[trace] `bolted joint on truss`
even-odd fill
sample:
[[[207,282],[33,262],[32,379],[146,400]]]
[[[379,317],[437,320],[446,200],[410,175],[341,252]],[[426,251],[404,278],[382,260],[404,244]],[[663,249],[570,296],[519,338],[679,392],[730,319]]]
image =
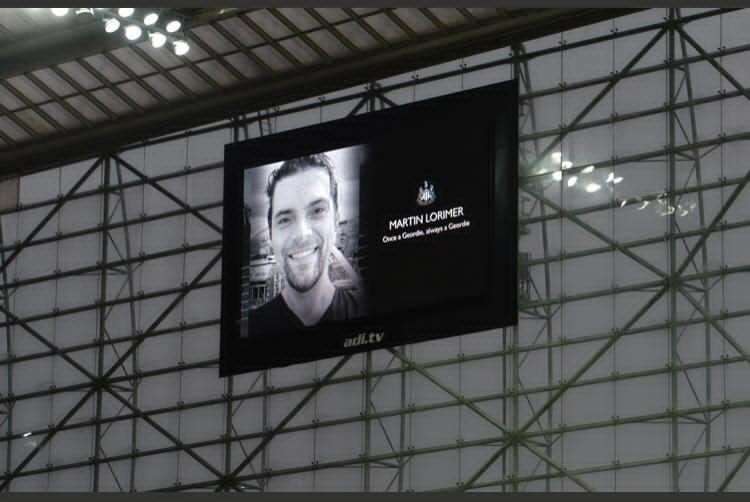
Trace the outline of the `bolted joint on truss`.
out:
[[[92,387],[97,390],[104,390],[110,387],[110,383],[108,379],[105,377],[98,377],[92,380]]]
[[[508,431],[504,438],[507,446],[518,445],[522,445],[525,440],[525,433],[518,431]]]

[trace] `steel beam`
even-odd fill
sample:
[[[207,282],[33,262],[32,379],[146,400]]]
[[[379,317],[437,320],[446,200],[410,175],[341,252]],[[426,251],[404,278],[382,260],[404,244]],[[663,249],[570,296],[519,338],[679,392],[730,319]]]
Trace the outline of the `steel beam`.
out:
[[[98,159],[92,164],[78,180],[68,191],[68,192],[57,201],[52,209],[47,214],[31,231],[25,238],[21,245],[7,257],[3,261],[0,265],[0,273],[4,272],[7,268],[20,253],[24,246],[33,240],[34,238],[55,215],[70,198],[83,184],[100,165],[102,159]]]
[[[253,450],[232,472],[228,477],[224,478],[221,486],[228,484],[237,486],[237,479],[239,474],[264,450],[266,446],[294,417],[323,387],[349,360],[352,356],[348,355],[341,358],[310,390],[292,409],[263,439]]]
[[[576,476],[568,475],[567,471],[564,467],[528,442],[521,440],[517,440],[513,433],[501,423],[496,420],[483,411],[472,401],[459,394],[432,375],[424,368],[413,361],[408,359],[397,350],[392,348],[387,350],[404,363],[408,369],[412,369],[428,380],[457,401],[463,406],[468,408],[480,417],[504,433],[505,438],[504,442],[510,442],[517,441],[541,460],[565,475],[586,491],[591,492],[593,488]]]
[[[120,358],[99,378],[93,378],[98,382],[106,382],[119,367],[145,339],[145,335],[157,328],[175,307],[180,304],[185,296],[191,291],[191,287],[198,283],[213,267],[221,256],[219,252],[199,273],[191,282],[162,312],[151,324],[148,328]],[[6,490],[9,482],[20,473],[54,436],[81,408],[96,391],[99,385],[90,387],[84,395],[62,418],[55,426],[38,444],[14,469],[0,486],[0,491]]]

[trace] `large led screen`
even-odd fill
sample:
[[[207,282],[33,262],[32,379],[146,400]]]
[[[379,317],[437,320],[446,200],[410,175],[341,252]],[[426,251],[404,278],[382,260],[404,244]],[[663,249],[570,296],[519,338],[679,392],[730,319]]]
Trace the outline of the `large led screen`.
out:
[[[220,372],[222,376],[310,361],[322,358],[508,326],[517,323],[517,83],[512,81],[227,145],[225,151],[221,358]]]

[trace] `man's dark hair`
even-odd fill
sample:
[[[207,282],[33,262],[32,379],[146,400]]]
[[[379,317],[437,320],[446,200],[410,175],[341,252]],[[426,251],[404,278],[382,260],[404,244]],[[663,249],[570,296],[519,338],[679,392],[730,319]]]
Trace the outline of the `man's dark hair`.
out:
[[[299,157],[292,159],[286,161],[269,175],[266,190],[269,202],[269,207],[267,216],[269,232],[271,231],[273,208],[273,196],[275,189],[277,183],[284,178],[303,172],[307,170],[316,168],[325,170],[329,176],[330,186],[330,192],[334,205],[335,214],[338,214],[338,189],[337,182],[333,173],[333,165],[329,157],[323,153]]]

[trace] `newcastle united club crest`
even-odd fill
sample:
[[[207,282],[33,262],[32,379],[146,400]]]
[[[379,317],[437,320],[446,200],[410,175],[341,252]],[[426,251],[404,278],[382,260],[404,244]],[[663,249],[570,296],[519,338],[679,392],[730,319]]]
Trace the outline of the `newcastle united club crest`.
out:
[[[417,201],[418,206],[426,206],[430,205],[435,202],[436,198],[436,194],[435,190],[434,185],[425,180],[422,187],[421,185],[418,190]]]

